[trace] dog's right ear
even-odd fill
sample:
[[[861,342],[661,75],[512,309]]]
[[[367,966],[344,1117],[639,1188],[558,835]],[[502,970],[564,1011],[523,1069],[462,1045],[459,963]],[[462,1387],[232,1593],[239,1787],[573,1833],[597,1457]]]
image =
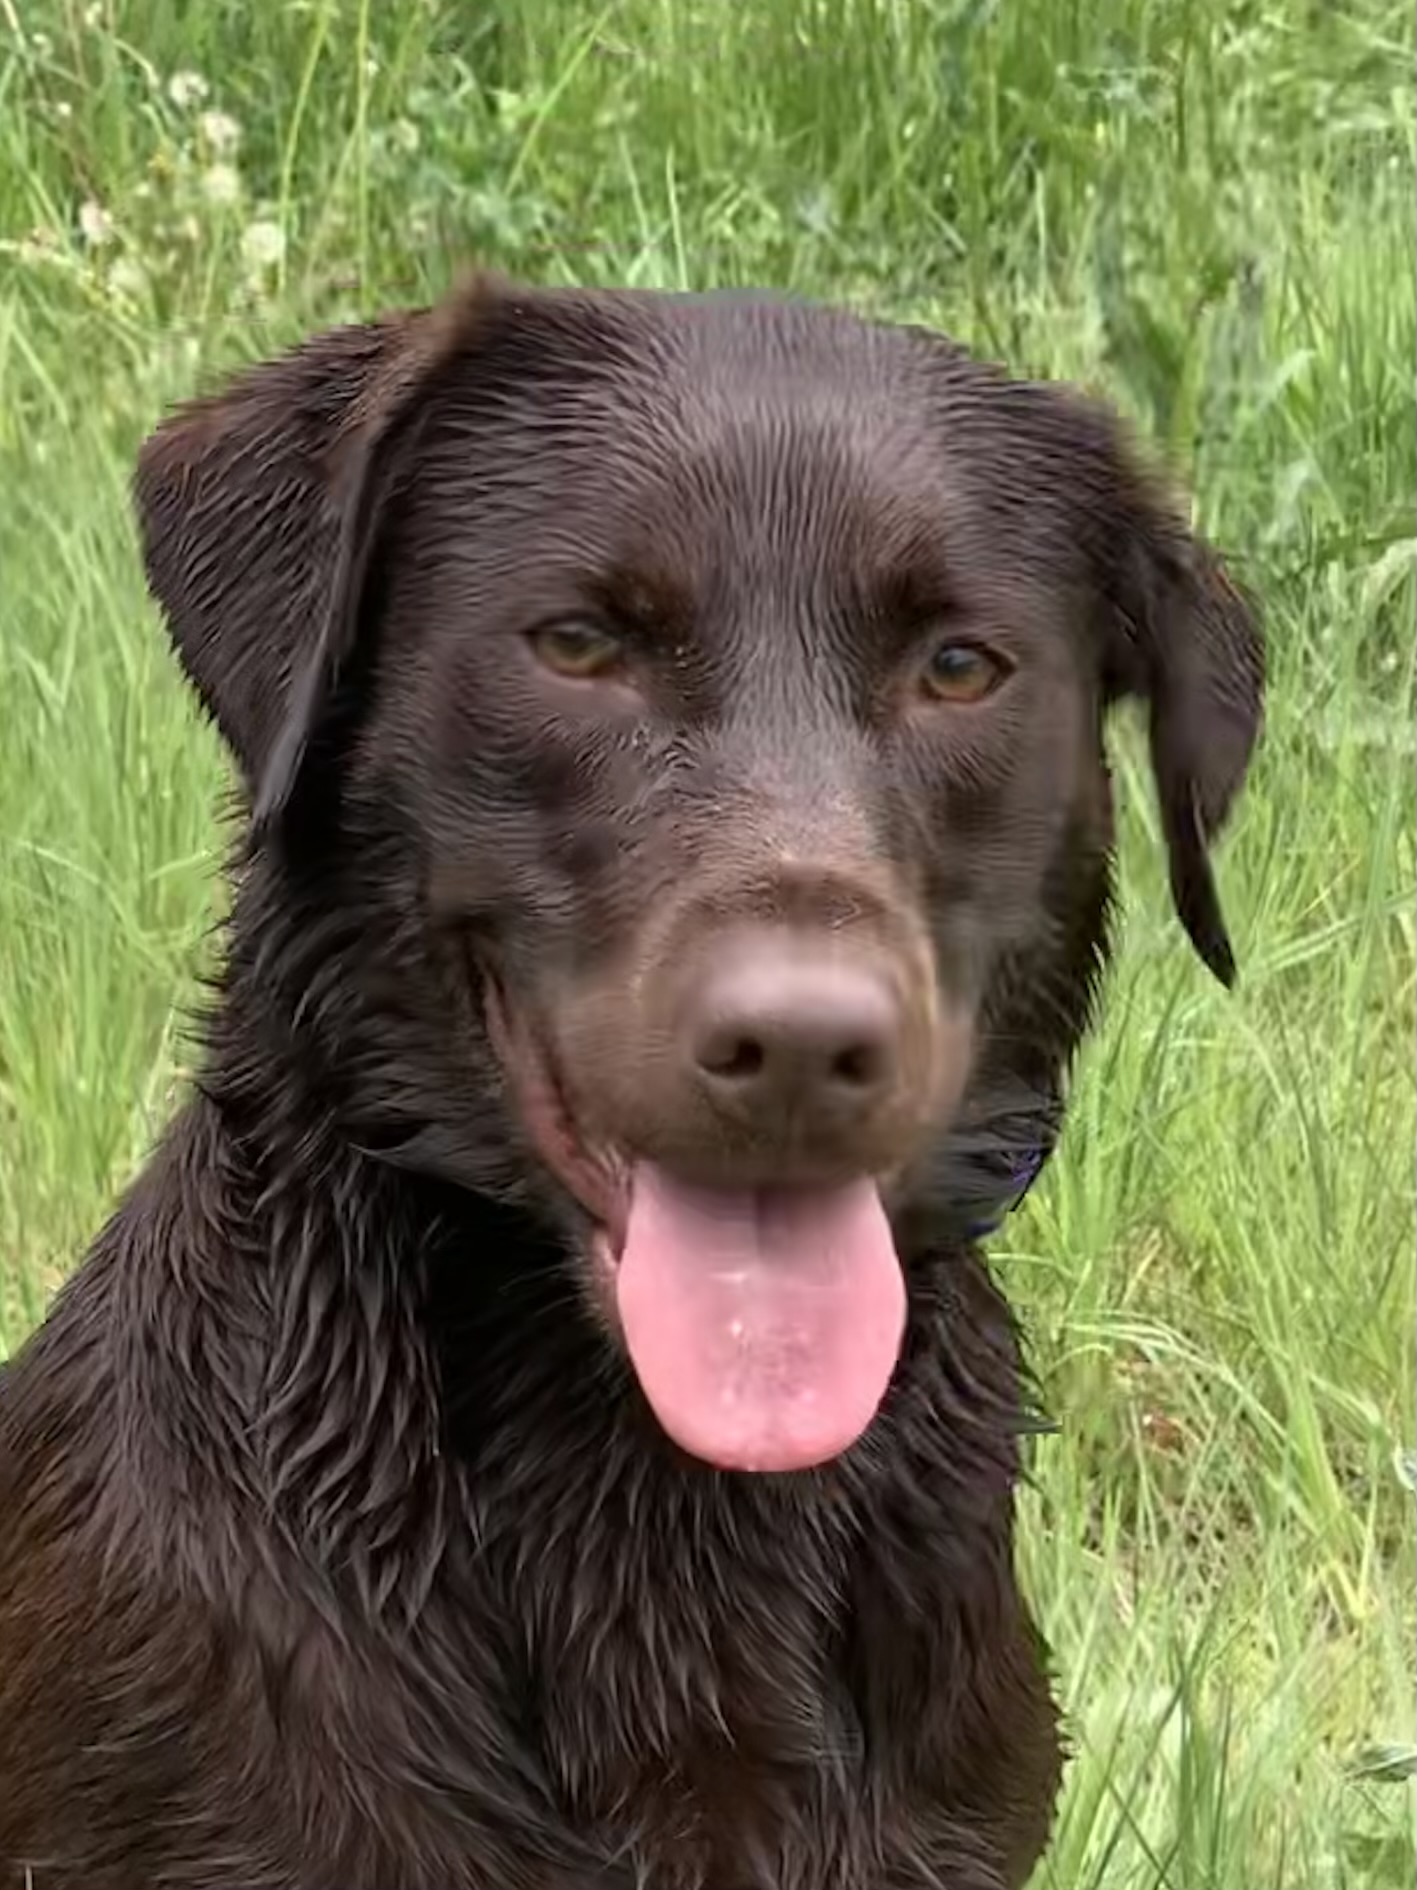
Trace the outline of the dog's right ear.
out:
[[[441,370],[479,342],[499,286],[481,278],[437,308],[318,335],[283,358],[246,372],[224,393],[180,408],[147,440],[139,456],[134,493],[150,589],[163,608],[181,664],[241,766],[258,831],[278,817],[296,789],[304,758],[358,635],[362,593],[382,516]]]

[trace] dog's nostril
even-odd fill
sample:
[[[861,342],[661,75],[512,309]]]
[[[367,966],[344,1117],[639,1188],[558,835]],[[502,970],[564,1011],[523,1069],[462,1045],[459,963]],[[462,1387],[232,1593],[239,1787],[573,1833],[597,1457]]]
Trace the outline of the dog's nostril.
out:
[[[761,1041],[751,1036],[729,1033],[706,1039],[699,1049],[698,1064],[710,1076],[731,1081],[750,1081],[761,1073],[766,1062],[766,1051]]]
[[[830,1077],[845,1089],[869,1089],[883,1078],[885,1059],[880,1045],[862,1041],[838,1052],[831,1064]]]

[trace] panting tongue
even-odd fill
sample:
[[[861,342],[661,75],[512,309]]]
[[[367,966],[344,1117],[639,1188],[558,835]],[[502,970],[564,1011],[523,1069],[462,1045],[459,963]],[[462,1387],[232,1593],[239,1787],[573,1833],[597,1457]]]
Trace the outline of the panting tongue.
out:
[[[642,1387],[664,1430],[686,1451],[724,1469],[768,1471],[797,1470],[832,1459],[860,1437],[881,1403],[899,1353],[905,1318],[905,1285],[877,1187],[865,1180],[836,1188],[728,1192],[688,1186],[651,1164],[638,1164],[633,1176],[627,1236],[618,1270],[618,1307],[628,1349]]]

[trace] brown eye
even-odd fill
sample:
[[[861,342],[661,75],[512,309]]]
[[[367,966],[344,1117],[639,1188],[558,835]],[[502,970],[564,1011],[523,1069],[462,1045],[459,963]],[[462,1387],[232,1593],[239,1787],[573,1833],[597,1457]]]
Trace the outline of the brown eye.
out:
[[[993,653],[979,645],[960,642],[946,642],[933,651],[925,670],[923,681],[927,693],[938,701],[966,705],[981,701],[999,687],[1009,674],[1009,667]]]
[[[545,668],[562,677],[579,680],[592,680],[607,675],[619,666],[623,657],[622,645],[614,636],[588,623],[571,622],[546,626],[530,634],[529,640],[536,658]]]

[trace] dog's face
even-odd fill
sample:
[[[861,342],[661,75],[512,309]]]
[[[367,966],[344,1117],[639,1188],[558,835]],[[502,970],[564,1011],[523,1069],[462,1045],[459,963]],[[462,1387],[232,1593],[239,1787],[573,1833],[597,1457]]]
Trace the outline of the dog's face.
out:
[[[981,1194],[977,1158],[1048,1138],[1061,1070],[1081,1030],[1103,941],[1111,828],[1101,716],[1119,693],[1146,697],[1175,897],[1194,943],[1221,977],[1231,966],[1205,851],[1241,779],[1258,723],[1261,663],[1253,621],[1211,557],[1157,503],[1102,415],[1056,390],[1012,383],[932,336],[766,301],[518,293],[486,283],[439,312],[325,338],[171,423],[146,448],[138,485],[152,579],[185,662],[251,783],[261,844],[291,889],[349,905],[362,934],[338,949],[384,1036],[343,1056],[360,1070],[351,1114],[375,1121],[379,1090],[417,1091],[417,1128],[397,1155],[478,1182],[490,1132],[568,1240],[665,1427],[688,1449],[723,1466],[788,1468],[823,1460],[851,1443],[876,1411],[900,1348],[910,1227],[943,1228]]]

